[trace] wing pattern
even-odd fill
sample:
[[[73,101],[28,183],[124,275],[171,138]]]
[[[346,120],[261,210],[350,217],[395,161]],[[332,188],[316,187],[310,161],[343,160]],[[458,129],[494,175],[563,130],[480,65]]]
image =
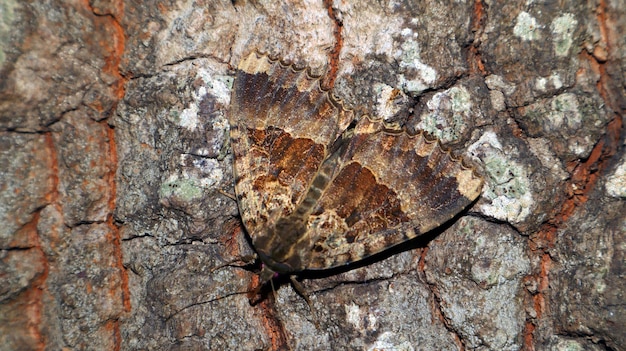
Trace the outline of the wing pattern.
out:
[[[353,112],[344,108],[338,100],[320,87],[319,79],[313,77],[307,72],[255,52],[240,62],[234,84],[230,114],[232,148],[234,155],[235,188],[243,222],[261,258],[272,272],[290,273],[310,269],[326,269],[359,260],[427,232],[449,220],[469,205],[480,195],[484,180],[472,169],[443,149],[437,140],[430,139],[422,133],[412,135],[401,129],[389,127],[380,120],[362,116],[353,128],[347,129],[354,118]]]

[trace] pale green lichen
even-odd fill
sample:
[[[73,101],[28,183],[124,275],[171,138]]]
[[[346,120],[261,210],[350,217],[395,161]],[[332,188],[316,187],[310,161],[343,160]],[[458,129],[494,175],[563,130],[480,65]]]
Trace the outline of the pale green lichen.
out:
[[[15,19],[15,15],[14,10],[18,6],[17,1],[6,0],[4,1],[0,1],[0,66],[5,62],[6,58],[5,50],[10,43],[10,35],[12,30],[14,29],[12,25]]]
[[[517,16],[516,23],[513,29],[513,34],[525,41],[531,41],[541,39],[540,29],[542,28],[537,24],[537,20],[528,13],[523,11]]]
[[[569,153],[582,158],[587,156],[593,145],[590,134],[581,134],[580,131],[586,128],[600,129],[606,120],[606,115],[602,110],[602,106],[598,104],[596,100],[584,95],[578,95],[571,93],[564,93],[554,97],[532,104],[521,110],[524,118],[533,125],[544,130],[546,135],[554,135],[559,138],[559,142],[563,143]]]
[[[480,160],[483,164],[488,186],[483,189],[483,197],[491,202],[481,206],[481,211],[485,214],[501,220],[505,220],[511,223],[520,223],[529,216],[535,203],[530,188],[530,181],[527,170],[519,163],[511,159],[503,149],[495,133],[488,131],[479,140],[468,148],[468,152],[473,155],[481,155]]]
[[[557,132],[565,130],[569,130],[573,131],[577,130],[581,127],[583,119],[583,114],[579,102],[578,96],[571,93],[563,93],[549,100],[547,104],[544,102],[530,105],[524,113],[524,117],[539,123],[542,125],[543,129],[549,132]]]
[[[559,339],[550,350],[559,351],[582,351],[587,350],[587,348],[580,344],[577,340],[567,339]],[[561,337],[556,336],[554,339],[560,338]]]
[[[400,56],[397,57],[401,68],[413,70],[417,73],[415,78],[411,79],[407,79],[404,74],[399,75],[398,78],[403,90],[414,94],[418,94],[429,88],[437,80],[437,73],[435,69],[421,61],[419,44],[413,40],[408,40],[401,44],[402,49]]]
[[[427,103],[427,111],[421,115],[421,122],[416,126],[420,129],[425,130],[431,134],[436,136],[441,140],[445,142],[455,141],[459,139],[460,135],[467,127],[467,122],[470,118],[472,105],[471,94],[463,87],[453,87],[445,91],[435,94]]]
[[[200,198],[202,195],[202,189],[196,185],[193,180],[185,179],[179,179],[176,177],[172,177],[162,184],[160,188],[160,198],[168,198],[174,196],[178,197],[187,202]]]
[[[555,97],[552,101],[551,104],[552,111],[548,114],[548,120],[552,125],[553,128],[560,128],[565,123],[568,129],[579,129],[582,123],[582,116],[580,112],[577,96],[570,93],[565,93]]]
[[[554,36],[553,48],[556,56],[565,57],[569,55],[569,51],[573,43],[573,35],[578,23],[573,14],[567,13],[554,19],[551,24],[551,30]]]

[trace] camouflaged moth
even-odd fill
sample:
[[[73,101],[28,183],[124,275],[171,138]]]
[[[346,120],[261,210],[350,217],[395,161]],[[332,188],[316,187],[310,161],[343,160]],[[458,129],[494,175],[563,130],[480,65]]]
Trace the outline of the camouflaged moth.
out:
[[[308,73],[254,51],[239,63],[233,87],[230,111],[231,137],[234,160],[235,190],[241,217],[258,255],[264,264],[260,280],[269,281],[275,273],[292,275],[305,270],[323,270],[355,262],[430,231],[451,219],[475,200],[480,194],[484,180],[471,168],[442,148],[439,142],[420,133],[412,135],[400,128],[387,125],[380,119],[363,116],[355,120],[355,114],[321,86],[319,80]]]

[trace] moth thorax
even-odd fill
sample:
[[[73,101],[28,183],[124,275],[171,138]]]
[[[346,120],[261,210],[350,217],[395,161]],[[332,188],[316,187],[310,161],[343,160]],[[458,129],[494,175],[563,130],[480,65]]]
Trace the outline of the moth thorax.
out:
[[[291,254],[289,253],[297,243],[300,242],[307,232],[305,216],[297,216],[293,215],[288,217],[282,218],[277,222],[274,228],[275,232],[275,237],[280,239],[278,242],[274,243],[275,250],[273,250],[274,255],[282,256]]]

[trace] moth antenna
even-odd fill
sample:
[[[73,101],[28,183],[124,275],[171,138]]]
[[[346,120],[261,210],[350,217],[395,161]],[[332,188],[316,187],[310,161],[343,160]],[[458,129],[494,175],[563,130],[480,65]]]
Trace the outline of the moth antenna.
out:
[[[241,291],[225,294],[227,295],[220,296],[210,299],[203,301],[196,302],[189,305],[185,306],[180,309],[175,311],[170,315],[168,316],[166,320],[168,320],[175,316],[180,312],[185,310],[193,306],[194,306],[211,303],[225,299],[234,296],[238,295],[242,295],[250,293],[251,291],[247,290],[249,291]]]
[[[252,254],[250,255],[246,255],[236,259],[227,262],[223,264],[219,265],[215,267],[210,270],[210,273],[212,273],[219,269],[226,267],[235,267],[240,268],[244,266],[234,265],[234,264],[239,262],[244,264],[245,265],[249,264],[253,262],[257,259],[257,255],[256,254]]]
[[[221,189],[217,189],[218,192],[224,196],[229,198],[234,201],[237,201],[236,195],[231,194],[227,192],[226,191]]]

